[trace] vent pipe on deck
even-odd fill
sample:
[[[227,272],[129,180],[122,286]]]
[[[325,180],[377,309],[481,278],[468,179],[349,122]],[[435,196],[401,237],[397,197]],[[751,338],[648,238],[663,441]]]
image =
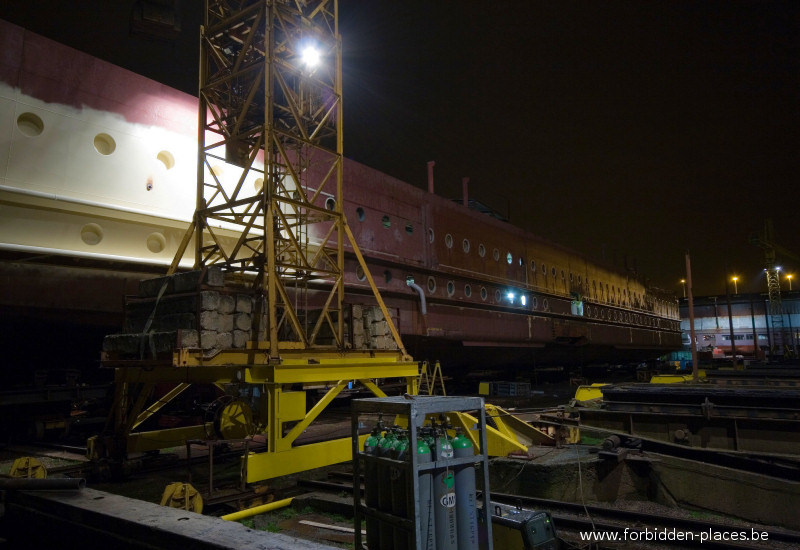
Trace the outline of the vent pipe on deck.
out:
[[[412,278],[407,278],[406,282],[409,287],[417,291],[420,297],[420,304],[422,316],[427,314],[426,300],[424,290],[420,286],[416,284]]]
[[[434,184],[433,169],[435,165],[435,161],[428,161],[427,165],[428,169],[428,192],[432,194],[434,193]]]
[[[468,207],[469,206],[468,195],[468,189],[469,177],[463,177],[462,180],[463,203],[464,207]]]

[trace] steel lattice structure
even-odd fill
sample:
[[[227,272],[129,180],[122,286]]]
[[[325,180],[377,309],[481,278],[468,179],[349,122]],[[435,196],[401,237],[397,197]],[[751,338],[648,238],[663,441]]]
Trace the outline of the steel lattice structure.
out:
[[[205,23],[201,34],[198,185],[195,221],[195,267],[223,264],[227,271],[255,275],[257,288],[266,296],[266,325],[260,332],[270,343],[270,355],[278,356],[278,341],[294,342],[302,348],[314,347],[321,328],[333,334],[335,347],[342,347],[343,255],[342,170],[341,42],[338,33],[336,0],[207,0]],[[321,62],[314,66],[304,63],[302,53],[305,48],[317,48]],[[313,320],[305,315],[310,289],[314,287],[317,313]]]

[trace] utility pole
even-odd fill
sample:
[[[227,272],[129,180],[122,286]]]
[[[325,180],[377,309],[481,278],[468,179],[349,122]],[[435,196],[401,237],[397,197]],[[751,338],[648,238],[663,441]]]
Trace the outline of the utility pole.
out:
[[[690,330],[690,340],[692,355],[692,362],[693,366],[692,373],[694,382],[698,382],[698,360],[696,344],[693,303],[692,287],[691,268],[691,262],[688,249],[685,256],[686,270],[686,282],[689,314]]]

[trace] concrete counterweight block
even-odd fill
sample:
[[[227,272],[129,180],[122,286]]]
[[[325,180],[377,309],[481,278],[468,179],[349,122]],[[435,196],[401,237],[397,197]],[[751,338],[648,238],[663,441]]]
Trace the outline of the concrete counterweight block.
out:
[[[219,304],[217,309],[219,313],[224,314],[230,314],[234,312],[236,305],[236,301],[235,297],[227,294],[222,294],[219,298]]]
[[[230,332],[221,332],[217,334],[216,349],[229,349],[233,347],[233,334]]]
[[[235,312],[240,313],[252,313],[253,307],[253,299],[247,295],[237,294],[235,297]]]
[[[219,321],[220,315],[215,311],[202,311],[200,315],[199,322],[199,329],[206,331],[219,331]]]
[[[219,313],[217,325],[218,326],[217,330],[221,332],[231,332],[234,328],[234,314],[230,313],[226,314]]]
[[[234,329],[249,332],[252,327],[252,318],[250,314],[244,313],[237,313],[233,315],[233,319]]]
[[[233,336],[233,347],[238,349],[242,349],[246,347],[246,345],[250,338],[250,334],[249,331],[233,330],[232,334]]]

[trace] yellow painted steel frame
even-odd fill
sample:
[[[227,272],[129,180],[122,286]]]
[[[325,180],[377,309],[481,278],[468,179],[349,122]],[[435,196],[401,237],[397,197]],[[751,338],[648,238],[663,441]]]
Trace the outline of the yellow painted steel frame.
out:
[[[206,439],[214,431],[209,423],[169,429],[133,432],[142,423],[192,384],[211,384],[220,386],[234,381],[260,386],[266,403],[260,425],[267,439],[267,452],[246,455],[247,482],[254,482],[350,460],[352,451],[352,441],[350,437],[298,446],[297,439],[350,382],[356,380],[378,397],[386,396],[373,380],[388,378],[405,378],[407,393],[417,394],[418,365],[396,350],[314,353],[307,350],[286,350],[280,362],[270,362],[267,349],[223,351],[212,358],[181,350],[174,354],[172,366],[137,367],[117,367],[115,400],[108,427],[114,436],[103,441],[96,438],[89,442],[89,453],[92,458],[100,458],[104,453],[120,456],[182,445],[189,439]],[[309,410],[301,415],[285,406],[287,401],[281,397],[290,394],[289,389],[304,384],[331,384],[330,390]],[[174,389],[147,406],[156,383],[174,383]],[[287,432],[284,428],[285,422],[298,421]]]

